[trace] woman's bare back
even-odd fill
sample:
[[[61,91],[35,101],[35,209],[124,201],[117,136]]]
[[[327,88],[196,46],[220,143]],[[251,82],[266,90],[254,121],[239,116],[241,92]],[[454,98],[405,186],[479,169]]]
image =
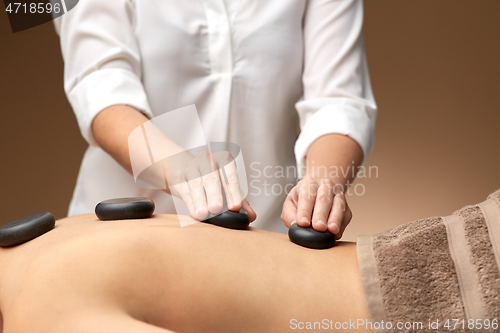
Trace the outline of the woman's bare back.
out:
[[[165,332],[169,330],[180,332],[271,332],[290,331],[292,326],[307,322],[344,321],[368,318],[360,280],[354,243],[340,243],[330,250],[310,250],[290,243],[286,235],[253,229],[246,231],[225,229],[201,223],[181,228],[174,215],[157,215],[150,219],[100,222],[94,215],[82,215],[58,221],[54,230],[24,245],[0,251],[0,306],[5,321],[4,333],[67,332]]]

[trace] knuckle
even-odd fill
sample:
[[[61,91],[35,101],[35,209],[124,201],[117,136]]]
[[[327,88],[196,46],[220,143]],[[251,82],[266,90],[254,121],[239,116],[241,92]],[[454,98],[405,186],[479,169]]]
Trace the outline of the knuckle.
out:
[[[196,178],[191,180],[190,179],[189,184],[190,188],[196,188],[201,186],[202,185],[202,181],[201,178]]]
[[[345,209],[345,205],[343,201],[338,201],[334,203],[334,207],[335,209],[339,209],[344,212],[345,212],[346,208]]]
[[[343,187],[341,184],[334,184],[332,188],[333,189],[333,193],[337,195],[341,195],[339,194],[343,193],[344,188]]]
[[[322,180],[322,184],[330,188],[333,188],[335,184],[334,184],[333,180],[332,180],[328,178]]]
[[[321,203],[325,204],[329,202],[330,201],[330,197],[327,194],[323,193],[319,193],[316,200]]]
[[[320,186],[320,184],[317,184],[319,183],[313,180],[312,180],[308,182],[308,186],[312,189],[313,189],[317,190]]]
[[[308,199],[310,198],[310,194],[307,188],[306,187],[302,187],[299,191],[299,199]]]
[[[318,192],[319,193],[326,195],[330,197],[333,197],[332,193],[332,187],[328,185],[324,184],[323,184],[319,187]]]
[[[317,184],[315,183],[310,182],[302,186],[300,190],[306,193],[310,196],[316,195],[316,192],[317,194],[319,188]]]
[[[218,176],[214,173],[210,173],[204,177],[204,182],[208,185],[212,185],[217,184],[218,180]]]
[[[232,173],[227,175],[228,182],[231,184],[235,184],[239,183],[239,180],[237,175]]]

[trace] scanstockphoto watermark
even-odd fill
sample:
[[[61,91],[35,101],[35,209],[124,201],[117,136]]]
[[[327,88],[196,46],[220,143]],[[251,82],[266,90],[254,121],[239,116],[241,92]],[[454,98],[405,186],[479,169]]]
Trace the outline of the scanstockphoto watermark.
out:
[[[293,330],[340,330],[344,331],[351,330],[403,330],[407,331],[409,330],[418,332],[422,330],[429,331],[439,331],[437,332],[450,331],[479,330],[483,329],[487,330],[491,329],[496,331],[499,327],[499,321],[497,317],[493,319],[440,319],[429,319],[425,322],[419,321],[401,321],[393,322],[389,321],[371,322],[370,320],[362,319],[343,321],[336,321],[328,319],[324,319],[320,321],[302,321],[295,319],[291,319],[289,327]]]
[[[307,172],[308,176],[315,178],[342,179],[358,179],[358,182],[354,185],[348,180],[345,185],[341,184],[336,184],[330,189],[336,193],[340,191],[348,195],[363,196],[366,192],[366,187],[363,183],[363,179],[375,178],[379,178],[379,170],[377,166],[362,166],[358,167],[354,166],[354,162],[350,165],[346,167],[340,166],[316,166],[312,165],[304,166],[300,169],[295,166],[277,166],[265,165],[259,162],[254,162],[250,164],[249,181],[249,193],[256,196],[265,195],[271,195],[276,196],[289,193],[296,184],[296,180]],[[315,193],[316,188],[311,188],[310,192]]]
[[[336,321],[328,319],[324,319],[320,321],[300,321],[296,319],[290,319],[290,329],[295,330],[344,330],[342,331],[351,330],[376,330],[385,329],[390,330],[394,329],[401,330],[422,330],[425,326],[423,322],[396,322],[394,323],[389,321],[373,322],[365,319],[361,319],[345,321]]]

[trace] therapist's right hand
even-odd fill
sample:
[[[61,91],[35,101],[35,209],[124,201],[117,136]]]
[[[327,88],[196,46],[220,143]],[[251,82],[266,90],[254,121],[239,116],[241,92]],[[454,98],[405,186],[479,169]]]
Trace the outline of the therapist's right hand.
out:
[[[256,214],[244,197],[241,189],[235,161],[229,152],[224,152],[211,153],[204,151],[182,163],[182,166],[177,167],[175,171],[170,173],[174,178],[172,183],[176,185],[170,187],[171,194],[181,198],[188,208],[190,213],[195,219],[201,220],[206,219],[209,213],[216,214],[220,212],[224,207],[225,202],[229,210],[236,212],[243,208],[248,214],[251,222],[256,219]]]

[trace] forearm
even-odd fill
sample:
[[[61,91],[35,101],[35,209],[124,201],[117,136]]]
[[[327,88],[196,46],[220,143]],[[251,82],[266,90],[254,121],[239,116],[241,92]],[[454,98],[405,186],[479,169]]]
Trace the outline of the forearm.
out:
[[[326,178],[330,179],[336,184],[340,184],[345,187],[346,184],[351,183],[354,179],[358,169],[363,160],[363,152],[358,143],[351,138],[347,136],[339,134],[330,134],[318,138],[310,147],[306,156],[306,168],[307,166],[306,176],[314,178]]]
[[[133,130],[140,126],[149,120],[149,119],[135,108],[125,105],[115,105],[107,108],[100,112],[95,118],[92,125],[92,129],[94,137],[99,146],[112,157],[127,171],[132,174],[133,172],[130,158],[129,143],[129,136]],[[148,143],[155,143],[155,147],[159,147],[162,151],[156,151],[160,156],[172,156],[185,150],[172,141],[158,129],[150,126],[148,129]],[[155,184],[166,184],[163,173],[159,174],[151,174],[145,181],[153,182]],[[167,185],[166,191],[170,194],[170,190]]]
[[[92,131],[95,139],[99,146],[112,157],[126,170],[132,174],[132,170],[128,146],[128,138],[131,132],[136,128],[149,120],[147,117],[137,110],[127,105],[113,105],[100,112],[95,118],[92,124]]]

